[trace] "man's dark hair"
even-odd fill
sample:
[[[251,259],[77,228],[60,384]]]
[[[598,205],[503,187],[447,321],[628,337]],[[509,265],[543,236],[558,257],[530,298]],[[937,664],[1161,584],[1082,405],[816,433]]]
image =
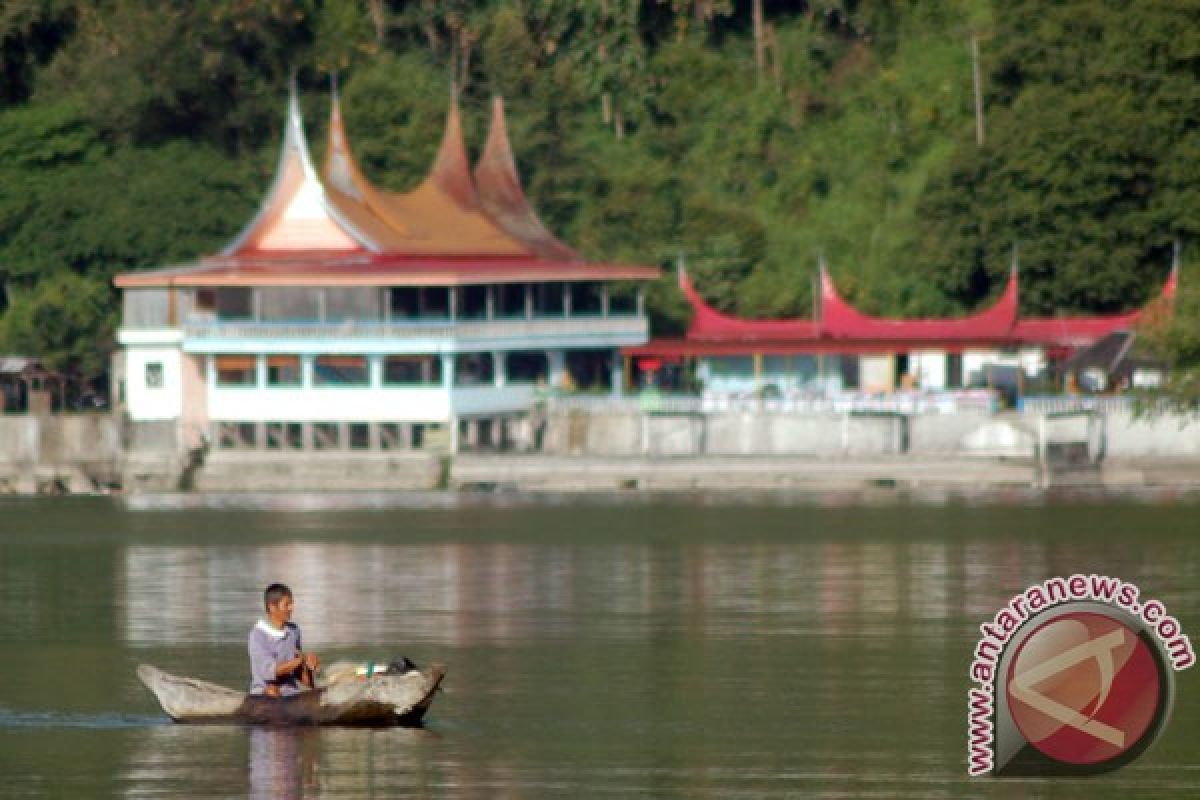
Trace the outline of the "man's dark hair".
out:
[[[280,583],[272,583],[265,589],[263,597],[264,601],[264,607],[268,609],[273,605],[278,604],[283,598],[294,596],[291,590],[287,585]]]

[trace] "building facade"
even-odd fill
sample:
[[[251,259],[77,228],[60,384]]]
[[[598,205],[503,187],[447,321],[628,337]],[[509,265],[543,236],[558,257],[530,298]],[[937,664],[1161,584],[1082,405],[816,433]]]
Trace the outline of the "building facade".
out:
[[[967,317],[944,319],[906,319],[874,317],[860,312],[840,295],[826,266],[821,265],[817,314],[813,319],[763,320],[736,318],[713,309],[698,292],[681,264],[678,275],[680,288],[693,312],[689,328],[683,338],[661,338],[624,350],[642,372],[656,371],[669,362],[691,362],[696,379],[707,393],[716,395],[827,396],[850,393],[881,394],[907,390],[931,392],[964,392],[974,389],[999,389],[1011,394],[1022,394],[1026,384],[1041,380],[1073,354],[1092,345],[1116,331],[1129,330],[1172,302],[1178,284],[1178,257],[1157,299],[1145,308],[1125,314],[1023,318],[1018,312],[1018,270],[1014,259],[1004,291],[990,307]]]
[[[657,268],[588,262],[546,230],[522,190],[498,97],[483,154],[473,168],[468,161],[456,102],[451,105],[440,149],[425,179],[411,192],[388,192],[369,183],[353,157],[335,93],[324,166],[318,171],[309,154],[299,109],[293,92],[276,177],[257,215],[223,252],[187,265],[121,274],[115,280],[124,300],[117,363],[121,409],[133,423],[175,424],[185,448],[284,450],[406,449],[427,447],[436,440],[446,445],[504,446],[525,421],[541,388],[620,392],[624,380],[619,348],[644,344],[649,336],[640,283],[658,276]]]

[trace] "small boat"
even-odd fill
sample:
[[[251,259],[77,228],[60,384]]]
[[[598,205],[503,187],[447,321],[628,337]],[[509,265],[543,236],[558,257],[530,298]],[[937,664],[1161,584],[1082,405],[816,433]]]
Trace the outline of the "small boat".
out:
[[[386,673],[337,681],[315,689],[284,697],[253,695],[204,681],[172,675],[148,664],[137,668],[138,678],[156,697],[164,711],[177,723],[231,723],[267,725],[415,726],[420,724],[446,672],[444,665],[435,664],[424,670],[413,669],[403,674]]]

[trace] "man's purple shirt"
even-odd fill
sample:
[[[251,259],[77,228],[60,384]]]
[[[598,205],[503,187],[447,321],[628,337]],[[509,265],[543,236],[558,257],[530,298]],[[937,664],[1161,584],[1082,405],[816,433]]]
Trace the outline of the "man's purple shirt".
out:
[[[282,631],[276,629],[264,620],[260,620],[249,633],[248,644],[252,678],[250,694],[264,694],[267,684],[276,684],[283,696],[302,692],[297,673],[281,678],[275,678],[277,665],[295,658],[302,650],[301,630],[298,625],[288,622]]]

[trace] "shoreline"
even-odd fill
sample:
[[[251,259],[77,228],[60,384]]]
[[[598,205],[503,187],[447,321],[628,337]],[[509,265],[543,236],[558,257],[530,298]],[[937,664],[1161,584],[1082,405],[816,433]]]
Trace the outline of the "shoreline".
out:
[[[478,509],[537,509],[628,506],[753,506],[848,508],[923,506],[954,506],[965,507],[1079,505],[1118,503],[1160,505],[1200,503],[1200,487],[1129,486],[1119,487],[944,487],[898,488],[870,486],[853,488],[805,489],[540,491],[506,489],[418,490],[339,492],[290,491],[284,492],[148,492],[111,495],[126,510],[143,512],[200,511],[267,511],[287,513],[418,511],[444,511]]]

